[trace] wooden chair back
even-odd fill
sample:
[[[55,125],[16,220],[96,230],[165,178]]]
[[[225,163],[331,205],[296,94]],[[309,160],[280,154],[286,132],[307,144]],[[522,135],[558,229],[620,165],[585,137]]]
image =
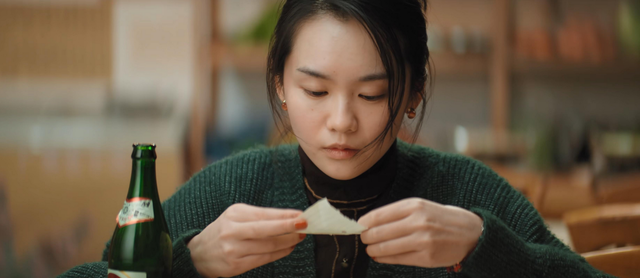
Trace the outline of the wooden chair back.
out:
[[[631,247],[625,247],[591,252],[582,254],[583,257],[595,268],[609,274],[622,278],[635,278],[640,277],[640,246],[633,246]]]
[[[631,172],[633,173],[619,174],[614,176],[597,178],[594,182],[598,202],[602,204],[619,203],[625,203],[640,202],[640,172]]]
[[[541,211],[547,191],[547,175],[541,174],[531,171],[510,168],[499,163],[484,162],[499,175],[507,180],[509,184],[524,195],[534,206],[537,210]]]
[[[640,203],[631,203],[627,204],[615,204],[603,205],[570,211],[564,214],[564,221],[567,226],[570,235],[576,252],[581,253],[597,250],[612,244],[617,246],[634,245],[640,245]]]

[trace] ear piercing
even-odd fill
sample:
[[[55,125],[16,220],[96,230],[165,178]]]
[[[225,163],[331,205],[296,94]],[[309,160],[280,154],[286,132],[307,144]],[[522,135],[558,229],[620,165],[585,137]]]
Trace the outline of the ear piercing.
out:
[[[408,108],[406,114],[407,112],[407,116],[410,120],[411,119],[415,118],[416,114],[416,110],[413,108]]]

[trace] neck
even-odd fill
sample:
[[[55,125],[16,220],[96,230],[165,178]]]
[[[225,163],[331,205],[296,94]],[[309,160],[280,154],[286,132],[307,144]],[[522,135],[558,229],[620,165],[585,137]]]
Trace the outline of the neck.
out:
[[[308,189],[313,193],[316,198],[327,198],[331,200],[350,201],[369,199],[374,197],[380,194],[390,187],[395,177],[397,165],[397,152],[396,143],[394,142],[387,152],[369,169],[357,177],[349,180],[339,180],[331,178],[319,169],[310,159],[302,149],[298,146],[298,150],[303,168],[303,173],[307,183]]]

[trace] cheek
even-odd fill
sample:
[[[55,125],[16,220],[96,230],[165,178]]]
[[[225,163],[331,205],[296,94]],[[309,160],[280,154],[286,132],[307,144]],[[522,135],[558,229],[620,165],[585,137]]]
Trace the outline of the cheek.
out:
[[[388,110],[385,105],[381,105],[378,107],[371,107],[367,113],[365,117],[363,117],[364,121],[361,121],[361,125],[366,128],[366,130],[374,136],[378,136],[384,129],[389,117]]]
[[[288,106],[289,106],[288,114],[292,129],[296,136],[303,138],[306,140],[315,138],[315,135],[321,130],[322,124],[320,121],[320,117],[316,108],[311,107],[302,100],[294,96],[290,96],[291,102]],[[287,100],[288,104],[289,100]]]
[[[313,126],[313,117],[308,113],[304,113],[303,110],[291,109],[290,108],[289,115],[292,129],[296,135],[301,136],[308,133],[312,130],[310,126]]]
[[[371,141],[375,140],[384,130],[389,119],[389,112],[385,104],[384,106],[373,111],[367,115],[366,121],[362,122],[363,130],[366,130],[367,138]],[[386,145],[390,145],[394,141],[398,134],[401,128],[400,128],[403,122],[403,113],[399,113],[393,122],[392,126],[384,140]]]

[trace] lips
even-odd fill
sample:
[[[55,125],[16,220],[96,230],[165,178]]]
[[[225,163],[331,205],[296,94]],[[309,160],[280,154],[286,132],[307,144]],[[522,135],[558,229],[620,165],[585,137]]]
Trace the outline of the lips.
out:
[[[345,144],[333,144],[323,149],[328,156],[333,159],[339,160],[343,160],[348,159],[354,156],[359,150]]]

